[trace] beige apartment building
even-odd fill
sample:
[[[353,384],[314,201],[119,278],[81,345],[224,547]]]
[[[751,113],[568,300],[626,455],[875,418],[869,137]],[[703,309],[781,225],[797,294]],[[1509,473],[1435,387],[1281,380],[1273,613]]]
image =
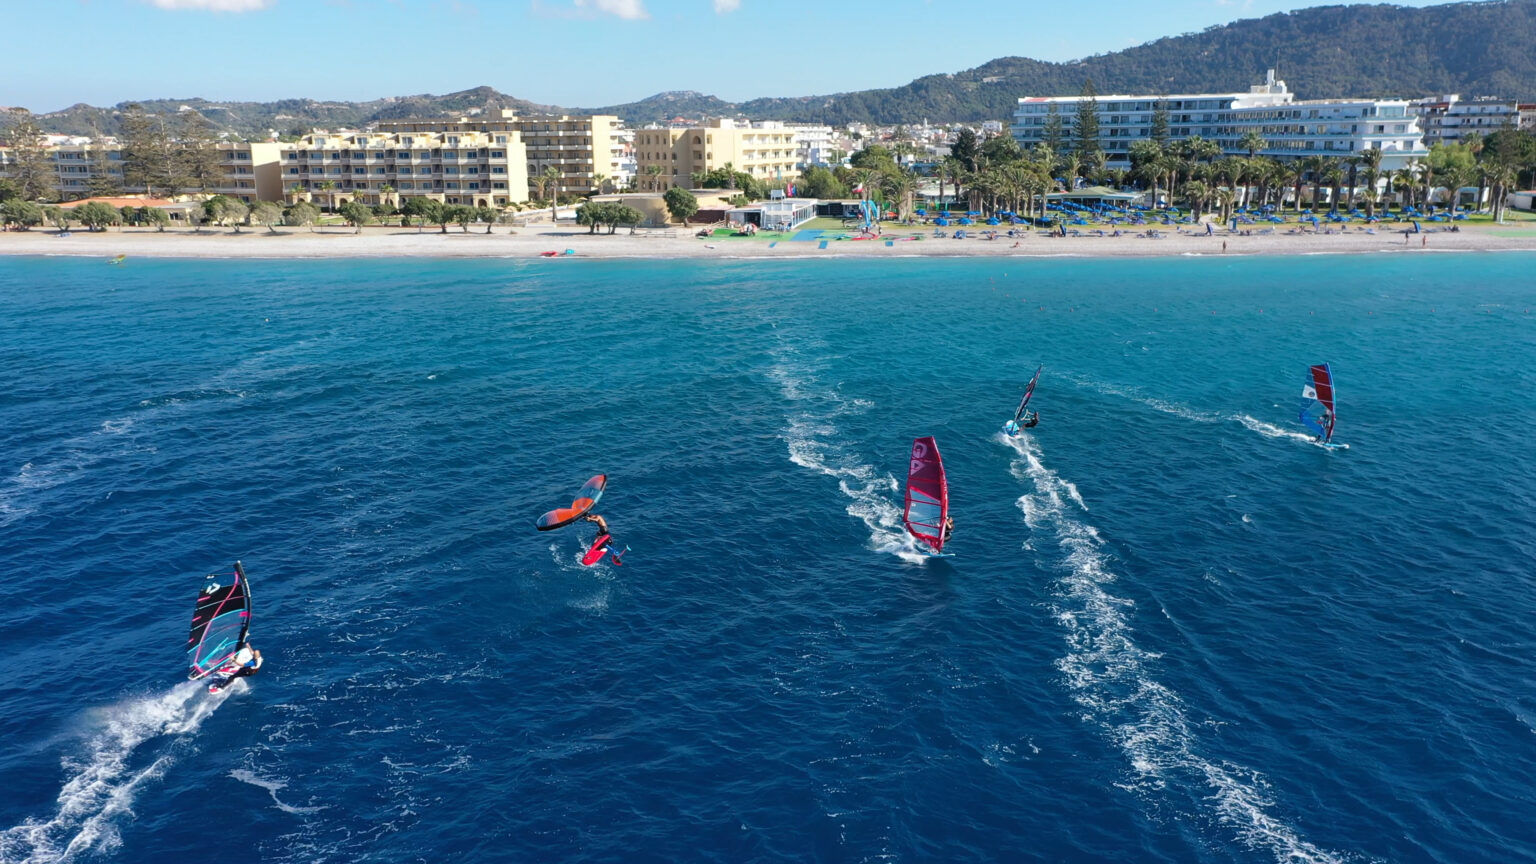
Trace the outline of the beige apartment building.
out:
[[[528,175],[531,181],[550,168],[559,170],[558,193],[583,195],[615,189],[627,180],[624,164],[626,145],[619,117],[609,115],[556,116],[531,115],[518,118],[517,124],[527,151]],[[546,191],[546,197],[558,191],[552,188]]]
[[[67,201],[83,198],[89,194],[89,188],[98,171],[104,171],[118,187],[122,186],[122,164],[117,142],[111,138],[103,140],[101,148],[105,153],[98,153],[96,145],[90,137],[48,135],[43,138],[43,146],[53,172],[53,191],[60,200]],[[9,177],[9,166],[13,158],[8,147],[0,147],[0,178]]]
[[[331,208],[354,199],[373,206],[387,200],[395,204],[412,197],[426,197],[449,204],[500,207],[529,200],[524,147],[510,120],[481,121],[462,118],[457,121],[395,121],[381,125],[380,131],[337,134],[315,133],[284,147],[281,178],[285,196],[290,200],[312,200]]]
[[[768,183],[787,182],[798,177],[796,131],[771,120],[750,125],[723,118],[710,121],[707,126],[692,128],[645,129],[635,131],[634,149],[638,170],[635,183],[641,191],[659,191],[673,187],[692,187],[694,175],[709,172],[729,164],[736,170]]]
[[[223,178],[220,185],[211,191],[249,204],[258,201],[282,201],[284,191],[281,162],[287,145],[270,142],[221,142],[218,147]]]

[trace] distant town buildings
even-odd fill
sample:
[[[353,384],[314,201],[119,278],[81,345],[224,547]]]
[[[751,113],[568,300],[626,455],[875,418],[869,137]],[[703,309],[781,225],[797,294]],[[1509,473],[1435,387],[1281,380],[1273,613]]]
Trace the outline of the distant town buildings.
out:
[[[1247,93],[1098,96],[1096,102],[1100,144],[1113,167],[1128,167],[1130,146],[1138,140],[1151,139],[1157,111],[1166,111],[1169,135],[1173,140],[1197,136],[1217,143],[1226,155],[1248,155],[1243,136],[1255,131],[1266,141],[1259,154],[1287,160],[1315,155],[1345,156],[1369,149],[1383,150],[1382,169],[1394,171],[1428,155],[1418,120],[1407,100],[1325,100],[1297,101],[1271,69],[1264,84],[1253,86]],[[1019,99],[1012,133],[1026,149],[1044,141],[1053,115],[1061,121],[1063,132],[1069,141],[1082,97],[1027,97]]]

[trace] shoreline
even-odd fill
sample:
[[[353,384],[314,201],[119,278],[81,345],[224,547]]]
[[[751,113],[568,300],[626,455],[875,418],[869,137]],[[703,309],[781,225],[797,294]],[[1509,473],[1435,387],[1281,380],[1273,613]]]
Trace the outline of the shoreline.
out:
[[[1139,235],[1055,237],[1033,233],[1021,238],[932,238],[932,229],[891,231],[871,240],[771,241],[746,238],[696,238],[685,228],[675,237],[592,233],[561,227],[525,228],[497,233],[403,229],[393,226],[366,228],[360,235],[349,228],[287,231],[245,230],[238,234],[228,229],[156,231],[150,228],[98,232],[73,231],[63,237],[53,230],[0,233],[0,256],[196,259],[449,258],[540,259],[555,251],[558,258],[619,259],[773,259],[800,260],[820,258],[1139,258],[1394,253],[1536,251],[1536,230],[1523,226],[1477,226],[1412,235],[1385,227],[1370,235],[1363,231],[1256,235],[1172,233],[1154,239]]]

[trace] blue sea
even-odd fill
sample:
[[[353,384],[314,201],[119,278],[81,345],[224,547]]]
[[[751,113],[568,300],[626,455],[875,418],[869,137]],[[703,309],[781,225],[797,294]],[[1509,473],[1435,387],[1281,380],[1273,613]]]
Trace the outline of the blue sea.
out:
[[[511,862],[1508,862],[1536,860],[1536,317],[1536,256],[1509,254],[1131,260],[537,261],[211,261],[3,259],[0,282],[0,862]],[[238,559],[249,573],[262,672],[215,696],[185,677],[184,643],[196,593]],[[935,435],[948,470],[955,558],[925,558],[899,522],[908,449],[917,435]],[[540,534],[532,523],[598,472],[610,476],[599,510],[628,552],[621,565],[580,566],[590,525]],[[1339,451],[1316,447],[1295,421],[1306,366],[1327,361],[1337,377]],[[1015,441],[998,434],[1038,363],[1040,425]]]

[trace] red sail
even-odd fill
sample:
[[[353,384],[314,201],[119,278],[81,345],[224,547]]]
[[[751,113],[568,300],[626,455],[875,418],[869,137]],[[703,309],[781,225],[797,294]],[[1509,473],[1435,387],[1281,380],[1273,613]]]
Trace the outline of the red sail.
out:
[[[933,437],[929,436],[915,439],[911,450],[905,500],[904,522],[909,533],[930,547],[935,553],[942,552],[945,540],[944,527],[948,512],[947,484],[941,457]]]

